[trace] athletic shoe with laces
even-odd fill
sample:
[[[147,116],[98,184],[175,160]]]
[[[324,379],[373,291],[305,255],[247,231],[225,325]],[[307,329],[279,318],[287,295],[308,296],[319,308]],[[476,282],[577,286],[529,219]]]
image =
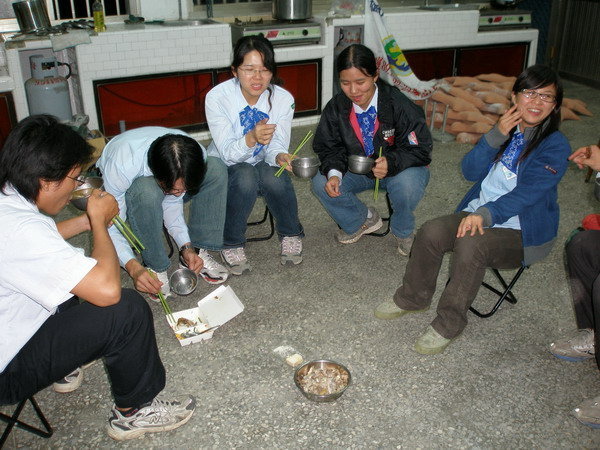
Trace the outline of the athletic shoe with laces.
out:
[[[302,260],[302,241],[301,237],[297,236],[287,236],[282,238],[281,245],[281,264],[286,266],[289,262],[293,265],[301,264]]]
[[[413,243],[414,239],[414,235],[412,233],[409,237],[405,238],[401,238],[397,236],[394,236],[396,240],[397,244],[398,252],[403,256],[409,256]]]
[[[141,406],[135,412],[124,414],[114,406],[112,407],[107,429],[108,435],[112,438],[119,441],[136,438],[146,433],[167,431],[175,429],[188,422],[194,412],[196,405],[196,401],[194,397],[190,396],[184,396],[175,400],[167,401],[156,398],[150,403]]]
[[[82,368],[78,368],[57,382],[53,383],[53,390],[58,393],[69,393],[74,391],[79,388],[82,383],[83,379],[83,372]]]
[[[591,329],[581,329],[573,336],[556,341],[550,344],[550,352],[558,358],[569,361],[576,362],[585,360],[595,357],[595,343],[594,331]]]
[[[336,238],[340,243],[345,244],[349,244],[357,242],[361,237],[365,234],[371,233],[377,230],[381,227],[383,223],[381,218],[375,209],[371,208],[367,208],[371,213],[371,218],[368,217],[358,230],[352,234],[347,234],[341,229],[336,233]]]
[[[159,281],[163,283],[162,286],[161,291],[165,297],[173,296],[170,289],[169,278],[167,271],[159,272],[149,269],[152,273],[156,275],[156,277]],[[152,294],[148,294],[148,297],[153,301],[158,303],[160,300],[157,295]]]
[[[600,428],[600,396],[583,401],[578,407],[573,410],[573,414],[577,420],[579,420],[583,424],[597,429]]]
[[[251,267],[248,262],[245,253],[243,246],[237,248],[228,248],[221,251],[221,256],[223,260],[226,264],[230,272],[235,275],[240,275],[251,270]]]
[[[229,271],[212,257],[206,249],[199,248],[195,248],[196,252],[203,261],[203,267],[199,274],[208,284],[220,284],[226,281],[229,275]],[[180,254],[180,267],[188,267],[181,255]]]

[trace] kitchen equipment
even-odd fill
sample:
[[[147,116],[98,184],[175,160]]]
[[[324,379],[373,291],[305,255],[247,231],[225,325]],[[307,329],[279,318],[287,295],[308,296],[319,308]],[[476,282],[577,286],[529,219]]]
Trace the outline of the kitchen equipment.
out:
[[[316,402],[330,402],[334,401],[341,396],[350,384],[351,380],[351,375],[349,370],[342,364],[328,360],[317,360],[307,362],[296,369],[294,376],[294,382],[298,388],[306,398]],[[321,395],[308,391],[313,391],[309,386],[308,390],[306,387],[313,383],[308,380],[313,372],[318,372],[319,377],[325,376],[332,379],[327,380],[329,385],[339,386],[337,390],[328,394]]]
[[[479,25],[478,30],[481,31],[496,31],[508,29],[518,29],[531,28],[532,20],[531,12],[517,9],[484,9],[480,11]]]
[[[292,168],[292,172],[297,176],[301,178],[312,178],[317,172],[320,165],[320,160],[316,157],[300,157],[292,160],[291,164]]]
[[[266,20],[260,19],[256,20],[242,21],[236,18],[235,22],[230,24],[232,36],[232,43],[235,44],[239,38],[251,35],[260,35],[270,40],[273,46],[286,46],[315,44],[319,43],[321,36],[321,27],[319,23],[308,20],[302,21],[289,22],[273,20]]]
[[[171,290],[177,294],[183,296],[188,295],[194,291],[197,285],[198,277],[196,273],[191,270],[187,268],[180,268],[173,272],[170,277],[169,282]]]
[[[375,163],[374,159],[366,156],[354,155],[350,155],[348,158],[348,166],[350,171],[357,174],[366,174],[370,172],[373,167]]]
[[[288,20],[292,21],[309,19],[312,15],[312,0],[272,0],[272,14],[274,19],[283,20]]]
[[[87,207],[87,202],[89,197],[92,193],[93,189],[103,189],[103,181],[101,177],[86,177],[84,184],[78,187],[73,191],[70,203],[78,209],[82,211],[86,211]]]
[[[25,82],[25,88],[30,114],[48,114],[56,116],[60,121],[69,121],[72,117],[72,112],[69,93],[69,89],[67,80],[70,76],[71,72],[70,66],[66,63],[59,63],[54,56],[46,56],[39,54],[30,56],[30,64],[32,77]],[[66,77],[58,76],[57,65],[62,65],[67,66],[68,70]]]
[[[11,3],[21,32],[22,33],[30,33],[42,29],[47,29],[51,27],[50,21],[44,0],[22,0]]]

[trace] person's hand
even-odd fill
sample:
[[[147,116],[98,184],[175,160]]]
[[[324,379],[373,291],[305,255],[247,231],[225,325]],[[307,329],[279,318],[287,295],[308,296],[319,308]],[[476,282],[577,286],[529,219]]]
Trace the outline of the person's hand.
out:
[[[388,171],[388,167],[387,158],[382,156],[383,157],[376,158],[374,167],[372,168],[372,172],[375,177],[375,178],[382,179],[386,176]]]
[[[190,248],[186,248],[181,252],[181,256],[185,262],[188,268],[196,273],[200,272],[204,265],[204,262],[199,256],[194,249]]]
[[[325,185],[325,190],[328,195],[333,198],[338,197],[341,195],[339,187],[340,185],[340,181],[339,177],[335,176],[331,176],[328,180]]]
[[[263,119],[255,125],[255,126],[247,135],[254,143],[248,146],[253,146],[257,143],[265,145],[269,144],[274,134],[276,128],[276,124],[267,124],[267,119]]]
[[[521,121],[522,112],[518,110],[517,105],[514,105],[506,111],[506,113],[501,116],[498,122],[498,129],[503,135],[508,136],[511,130],[518,125]]]
[[[568,159],[576,164],[581,170],[585,167],[589,167],[594,170],[600,171],[600,147],[597,145],[591,145],[589,146],[581,147],[576,150],[570,155]]]
[[[470,233],[470,236],[474,236],[477,231],[480,235],[484,235],[483,218],[480,214],[470,214],[463,218],[459,224],[456,237],[460,238],[464,237],[467,233]]]
[[[278,153],[276,157],[276,163],[281,167],[285,165],[287,163],[285,170],[292,172],[291,162],[295,157],[288,153]]]
[[[130,270],[128,270],[129,274],[133,280],[134,286],[138,291],[157,295],[162,288],[162,284],[159,280],[137,261],[132,260],[132,266]],[[130,266],[129,262],[125,267]]]
[[[114,197],[110,194],[104,191],[94,189],[88,199],[86,212],[91,225],[94,220],[101,220],[103,224],[107,227],[110,225],[112,220],[119,212],[118,205]]]

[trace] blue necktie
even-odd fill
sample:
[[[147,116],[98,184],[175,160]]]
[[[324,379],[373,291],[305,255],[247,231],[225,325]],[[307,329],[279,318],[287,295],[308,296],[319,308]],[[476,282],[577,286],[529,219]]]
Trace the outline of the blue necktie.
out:
[[[246,106],[243,110],[239,112],[240,119],[240,123],[243,128],[243,134],[246,135],[250,131],[255,128],[257,123],[264,119],[269,119],[269,116],[256,108],[251,108],[250,106]],[[253,156],[255,156],[264,148],[264,144],[257,144],[253,153]]]
[[[375,122],[377,114],[375,107],[371,106],[368,110],[363,113],[356,114],[358,123],[362,134],[365,153],[367,156],[371,156],[374,152],[373,139],[375,131]]]
[[[519,157],[525,146],[524,136],[522,132],[516,130],[511,141],[504,152],[501,158],[501,163],[508,169],[515,174],[516,172]]]

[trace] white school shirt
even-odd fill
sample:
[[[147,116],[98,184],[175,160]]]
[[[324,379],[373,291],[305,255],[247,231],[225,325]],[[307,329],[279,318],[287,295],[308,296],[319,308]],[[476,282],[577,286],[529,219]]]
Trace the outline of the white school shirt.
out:
[[[205,112],[210,131],[213,139],[207,150],[210,156],[219,157],[228,166],[243,162],[254,165],[263,160],[269,165],[277,167],[275,160],[277,153],[288,153],[291,133],[291,125],[295,106],[293,97],[287,90],[275,85],[271,85],[271,107],[269,107],[269,89],[262,93],[257,103],[251,107],[256,108],[269,116],[268,123],[277,125],[273,138],[255,157],[253,153],[256,146],[247,147],[239,114],[248,104],[243,96],[239,82],[236,77],[216,85],[207,95],[205,101]]]
[[[127,209],[125,199],[125,194],[135,179],[139,177],[154,176],[148,165],[148,151],[152,143],[158,138],[167,134],[190,135],[180,130],[161,127],[142,127],[135,129],[129,130],[113,138],[106,146],[97,164],[102,174],[104,183],[104,189],[116,198],[119,208],[119,216],[125,221],[127,216]],[[183,206],[183,196],[166,195],[162,203],[163,215],[163,221],[169,233],[175,241],[178,247],[190,241],[188,229],[185,222]],[[108,231],[115,247],[120,263],[124,267],[127,262],[135,257],[130,245],[124,236],[119,232],[115,226],[111,226]],[[206,159],[206,151],[200,144],[204,156]]]
[[[87,274],[96,265],[97,261],[84,255],[83,250],[72,246],[61,236],[53,219],[41,213],[36,205],[26,200],[12,186],[7,185],[4,194],[0,192],[0,269],[0,371],[1,373],[20,350],[55,311],[58,306],[73,296],[71,291]]]

